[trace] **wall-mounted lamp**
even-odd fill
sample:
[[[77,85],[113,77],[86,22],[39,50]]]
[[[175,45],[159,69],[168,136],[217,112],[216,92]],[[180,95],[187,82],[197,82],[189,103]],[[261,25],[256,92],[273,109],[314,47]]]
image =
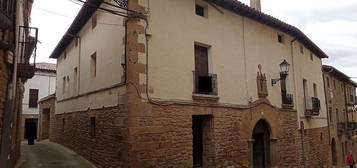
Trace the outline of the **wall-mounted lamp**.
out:
[[[284,58],[284,61],[279,65],[281,70],[280,74],[280,78],[276,79],[271,79],[272,86],[273,86],[279,81],[283,79],[285,79],[289,72],[290,65]]]

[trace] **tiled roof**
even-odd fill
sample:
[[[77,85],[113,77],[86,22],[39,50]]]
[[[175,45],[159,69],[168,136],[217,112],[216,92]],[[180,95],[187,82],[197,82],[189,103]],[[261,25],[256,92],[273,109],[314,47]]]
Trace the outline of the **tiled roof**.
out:
[[[351,78],[339,70],[332,66],[328,65],[324,65],[323,64],[322,69],[325,73],[328,73],[339,79],[341,79],[341,80],[349,83],[357,87],[357,83],[351,80]]]
[[[56,64],[49,63],[45,63],[41,62],[43,63],[36,63],[36,70],[41,71],[51,71],[56,72]]]
[[[235,13],[246,17],[261,23],[267,25],[280,31],[288,34],[295,38],[303,44],[317,56],[321,58],[328,58],[327,54],[325,53],[301,31],[297,28],[271,16],[263,13],[252,8],[236,0],[203,0],[209,3],[212,3]],[[87,0],[87,3],[93,4],[93,6],[88,5],[84,5],[67,31],[50,56],[50,58],[58,58],[63,51],[70,43],[73,39],[75,35],[79,32],[88,20],[98,8],[92,7],[95,6],[99,6],[104,0]]]

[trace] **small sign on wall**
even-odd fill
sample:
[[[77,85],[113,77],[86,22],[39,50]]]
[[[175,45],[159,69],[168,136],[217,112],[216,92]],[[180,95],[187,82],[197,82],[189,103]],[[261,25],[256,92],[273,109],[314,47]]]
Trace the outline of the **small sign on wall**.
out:
[[[7,61],[9,64],[13,64],[14,62],[14,56],[13,52],[9,51],[7,51]]]

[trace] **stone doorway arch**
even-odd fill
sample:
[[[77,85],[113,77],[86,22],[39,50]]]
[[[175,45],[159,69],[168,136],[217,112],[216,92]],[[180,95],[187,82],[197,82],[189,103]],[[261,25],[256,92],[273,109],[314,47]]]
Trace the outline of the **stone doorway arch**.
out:
[[[270,152],[271,146],[270,147],[271,133],[271,129],[269,124],[264,120],[259,120],[255,126],[253,130],[252,137],[254,141],[253,144],[253,168],[270,168],[271,166],[271,159],[270,155],[271,151]]]
[[[334,137],[331,142],[331,146],[332,160],[332,165],[336,166],[337,165],[337,161],[336,148],[336,143]]]

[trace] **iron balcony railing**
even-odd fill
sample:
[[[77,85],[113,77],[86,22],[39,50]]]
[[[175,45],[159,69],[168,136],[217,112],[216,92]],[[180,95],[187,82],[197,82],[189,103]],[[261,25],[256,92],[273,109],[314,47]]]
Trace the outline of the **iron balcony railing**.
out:
[[[18,37],[18,53],[19,57],[18,62],[18,76],[21,78],[31,78],[34,76],[36,61],[36,55],[38,36],[38,28],[24,26],[20,26],[19,28]]]
[[[128,7],[128,0],[114,0],[119,7],[122,8],[127,9]]]
[[[347,128],[347,130],[352,131],[354,130],[354,122],[346,122]]]
[[[217,95],[218,91],[217,90],[217,76],[216,74],[197,72],[199,71],[193,71],[194,90],[193,93],[200,94],[206,94],[213,95]]]
[[[305,115],[308,116],[318,116],[320,111],[321,106],[320,104],[320,100],[318,98],[314,97],[308,97],[310,98],[306,98],[305,102],[306,106]]]
[[[286,96],[283,96],[282,99],[284,105],[293,105],[294,101],[293,99],[293,95],[291,94],[286,94]]]
[[[14,20],[15,8],[15,0],[1,0],[0,3],[0,28],[5,29],[11,29],[13,25],[12,25]]]

